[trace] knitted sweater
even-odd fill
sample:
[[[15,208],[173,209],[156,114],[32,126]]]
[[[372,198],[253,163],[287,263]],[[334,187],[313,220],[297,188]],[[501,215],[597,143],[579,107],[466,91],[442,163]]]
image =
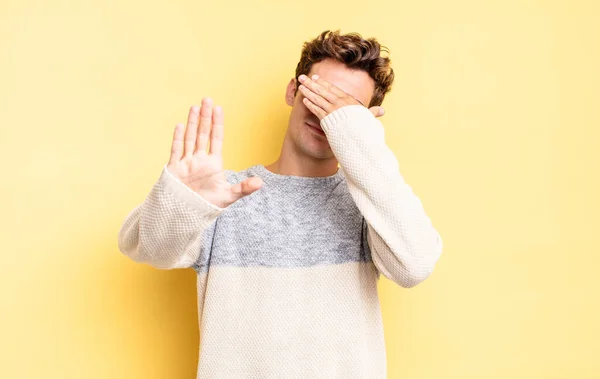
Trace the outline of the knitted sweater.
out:
[[[262,188],[225,208],[215,206],[183,184],[165,167],[146,199],[127,216],[119,232],[119,249],[131,259],[163,269],[191,267],[196,271],[200,336],[198,379],[279,379],[283,378],[386,379],[386,356],[377,285],[381,274],[403,287],[411,287],[428,278],[441,254],[442,242],[418,198],[400,174],[397,160],[385,143],[383,125],[365,107],[351,105],[336,110],[322,120],[321,125],[341,168],[333,175],[325,177],[305,177],[282,175],[270,172],[261,164],[239,172],[226,170],[228,181],[233,184],[251,176],[260,176],[264,182]]]

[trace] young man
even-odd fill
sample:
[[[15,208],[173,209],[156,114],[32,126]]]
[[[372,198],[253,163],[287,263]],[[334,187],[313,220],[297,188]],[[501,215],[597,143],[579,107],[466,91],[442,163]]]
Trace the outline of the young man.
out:
[[[364,40],[360,35],[326,31],[314,40],[305,43],[295,77],[288,83],[285,99],[292,109],[279,160],[267,166],[258,164],[238,172],[222,168],[223,111],[208,98],[190,109],[186,128],[180,123],[175,129],[170,159],[145,201],[128,215],[119,233],[119,249],[133,260],[164,269],[192,267],[197,273],[197,285],[200,339],[198,378],[304,378],[385,379],[386,357],[377,286],[381,274],[403,287],[411,287],[428,278],[440,256],[443,244],[420,202],[400,174],[397,159],[385,143],[383,126],[377,118],[385,94],[394,80],[389,58],[380,56],[382,48],[375,39]]]

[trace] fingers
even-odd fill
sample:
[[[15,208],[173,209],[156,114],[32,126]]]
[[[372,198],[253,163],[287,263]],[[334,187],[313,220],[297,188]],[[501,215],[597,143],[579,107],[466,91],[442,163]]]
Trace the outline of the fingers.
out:
[[[196,152],[200,151],[205,152],[207,148],[212,124],[212,118],[213,104],[212,99],[208,98],[204,98],[202,101],[202,106],[200,112],[200,120],[198,128],[197,138],[196,145]]]
[[[194,149],[196,140],[196,135],[198,124],[198,120],[200,107],[195,105],[190,108],[188,116],[187,125],[185,132],[184,151],[184,155],[189,155],[193,154]]]
[[[174,133],[169,164],[173,164],[181,160],[184,150],[184,134],[185,130],[184,125],[180,123],[181,124],[177,124]]]
[[[307,98],[305,97],[303,100],[303,102],[307,108],[321,120],[329,113],[327,112],[318,106],[316,105]]]
[[[298,79],[302,84],[298,87],[304,97],[309,99],[313,104],[322,109],[327,113],[330,113],[339,108],[346,105],[360,104],[364,106],[365,105],[353,96],[343,91],[336,86],[315,74],[310,79],[305,75],[300,75]]]
[[[375,106],[368,109],[375,117],[379,117],[384,115],[385,112],[383,107],[379,106]]]
[[[347,98],[352,99],[364,106],[362,102],[355,97],[345,92],[333,84],[320,77],[317,75],[313,75],[313,82],[327,89],[328,92],[336,96],[336,103],[339,103],[341,99]]]
[[[224,115],[222,107],[216,106],[213,111],[212,118],[212,128],[210,134],[210,154],[215,155],[220,155],[222,151],[223,140],[224,130]]]
[[[299,85],[299,89],[305,98],[307,98],[311,102],[321,108],[327,111],[331,111],[333,109],[332,104],[321,96],[313,92],[303,85]]]
[[[346,96],[348,96],[348,94],[333,84],[327,81],[315,74],[312,78],[312,81],[318,85],[319,85],[327,89],[327,91],[340,98]]]
[[[214,134],[213,139],[216,145],[215,150],[220,154],[222,142],[223,116],[222,109],[219,108],[219,112],[213,121],[213,103],[211,98],[203,98],[201,107],[195,105],[190,108],[187,123],[185,130],[182,125],[177,127],[174,133],[174,138],[171,153],[171,160],[179,160],[186,156],[191,156],[199,151],[206,151],[209,139]],[[216,121],[218,130],[214,133],[211,132],[212,124]]]
[[[250,177],[236,184],[231,186],[231,191],[234,198],[234,201],[245,196],[249,195],[262,187],[263,182],[260,177]]]
[[[300,75],[299,79],[302,84],[300,87],[300,89],[304,86],[314,93],[322,97],[323,99],[332,104],[336,104],[341,96],[337,95],[324,86],[318,83],[314,80],[312,80],[305,75]],[[313,75],[313,78],[319,79],[318,75]]]

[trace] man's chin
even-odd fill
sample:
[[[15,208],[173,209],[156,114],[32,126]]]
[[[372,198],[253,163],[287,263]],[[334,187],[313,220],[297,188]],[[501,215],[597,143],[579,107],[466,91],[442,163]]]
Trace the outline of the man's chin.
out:
[[[331,148],[326,140],[318,140],[313,137],[310,141],[306,141],[302,149],[306,154],[316,159],[328,159],[334,157],[334,155]]]

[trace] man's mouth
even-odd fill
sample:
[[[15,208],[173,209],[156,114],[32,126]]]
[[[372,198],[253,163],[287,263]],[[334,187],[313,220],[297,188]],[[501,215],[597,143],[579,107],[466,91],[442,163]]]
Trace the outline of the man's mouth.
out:
[[[325,134],[323,130],[322,130],[320,126],[317,126],[313,124],[306,122],[305,123],[306,125],[314,131],[319,134],[323,136],[325,136]]]

